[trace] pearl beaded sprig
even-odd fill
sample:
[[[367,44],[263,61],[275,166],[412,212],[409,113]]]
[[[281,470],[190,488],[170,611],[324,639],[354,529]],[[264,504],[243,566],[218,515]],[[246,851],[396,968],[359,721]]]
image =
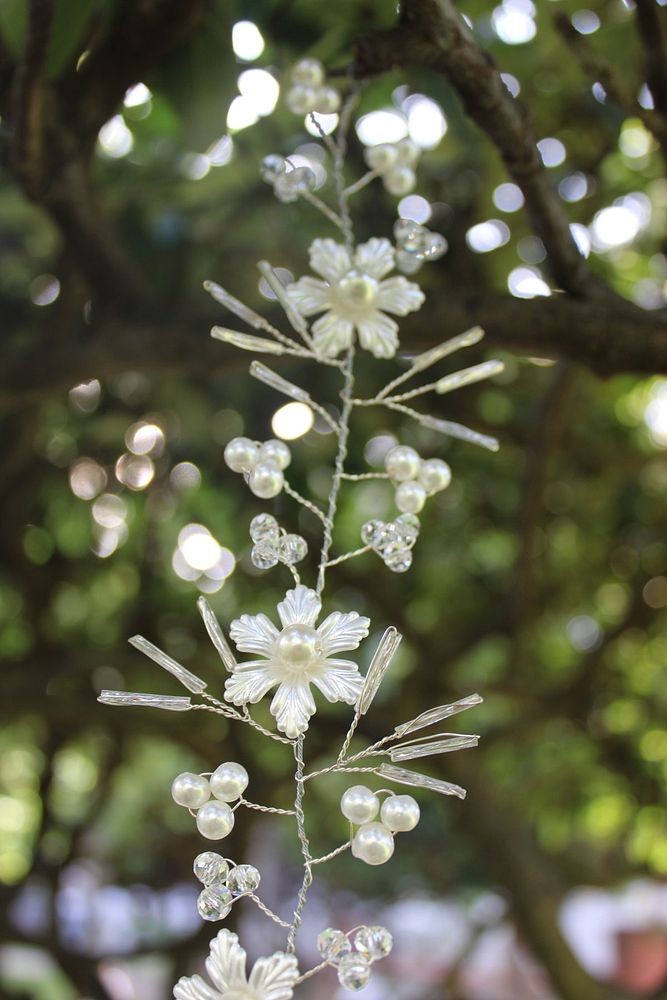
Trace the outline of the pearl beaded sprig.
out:
[[[285,101],[290,111],[300,116],[315,112],[319,114],[334,114],[340,109],[341,100],[339,92],[327,83],[326,72],[323,65],[319,60],[312,58],[304,58],[294,65],[290,74],[292,85],[287,91]]]
[[[229,803],[241,800],[249,781],[248,773],[243,766],[235,762],[224,762],[209,776],[187,772],[181,773],[173,781],[171,791],[172,797],[176,803],[189,809],[196,818],[197,828],[201,835],[210,840],[220,840],[228,836],[234,827],[235,817]]]
[[[283,472],[291,462],[291,453],[289,448],[284,442],[277,439],[270,439],[264,442],[253,441],[245,437],[236,437],[227,444],[224,451],[224,460],[232,471],[243,474],[252,493],[262,499],[274,498],[281,492],[285,484]]]
[[[346,790],[341,799],[340,805],[342,814],[349,820],[353,827],[358,826],[352,837],[351,848],[353,856],[372,866],[383,864],[390,860],[394,852],[394,834],[398,832],[406,832],[415,828],[420,818],[420,808],[415,799],[408,795],[398,795],[386,790],[376,793],[364,785],[356,785]],[[380,804],[379,795],[384,792],[388,797]],[[376,821],[379,812],[381,821]]]
[[[389,477],[396,487],[395,498],[396,506],[404,513],[416,514],[421,511],[428,497],[445,489],[451,483],[451,469],[447,463],[438,458],[422,459],[415,449],[406,445],[398,445],[389,450],[385,457],[385,468]]]
[[[416,185],[416,176],[415,169],[419,160],[421,151],[417,145],[406,137],[397,143],[383,143],[371,146],[365,150],[364,157],[371,170],[381,177],[385,188],[390,194],[400,197],[410,193]]]

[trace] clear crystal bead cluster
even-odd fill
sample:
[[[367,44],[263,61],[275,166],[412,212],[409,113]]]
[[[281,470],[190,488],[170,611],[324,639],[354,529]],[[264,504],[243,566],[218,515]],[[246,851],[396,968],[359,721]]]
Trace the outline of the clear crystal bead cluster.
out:
[[[400,573],[406,572],[412,564],[412,549],[418,538],[420,529],[420,520],[415,514],[401,514],[393,521],[388,523],[375,519],[365,523],[361,530],[361,538],[364,544],[370,546],[383,560],[389,570]]]
[[[347,933],[337,929],[328,928],[320,933],[317,940],[317,947],[324,963],[336,968],[339,983],[346,990],[355,992],[364,989],[370,980],[372,963],[388,957],[393,947],[393,938],[389,931],[381,926],[361,926]]]
[[[349,786],[341,798],[341,813],[351,825],[347,842],[331,847],[329,821],[308,808],[310,783],[328,775],[364,772],[369,781],[464,799],[466,790],[442,778],[403,765],[477,746],[476,735],[432,731],[444,721],[482,702],[476,693],[425,710],[373,743],[363,736],[364,722],[384,679],[401,652],[401,633],[389,623],[371,653],[364,649],[365,673],[359,667],[356,651],[369,636],[371,620],[355,610],[325,607],[326,582],[339,564],[375,551],[393,573],[409,569],[426,499],[450,485],[451,469],[440,457],[423,459],[413,447],[399,443],[386,454],[384,472],[349,470],[348,451],[357,413],[377,411],[380,427],[397,414],[426,432],[496,452],[498,441],[467,426],[413,407],[429,392],[442,396],[500,373],[503,363],[492,358],[423,382],[421,376],[459,350],[479,345],[484,333],[477,326],[407,359],[377,392],[359,396],[356,354],[360,347],[377,360],[377,372],[400,352],[399,320],[421,309],[425,297],[420,287],[405,277],[446,250],[444,237],[403,219],[394,226],[395,245],[384,235],[356,242],[350,200],[379,177],[386,191],[400,198],[414,188],[420,149],[409,139],[365,149],[368,172],[350,182],[346,176],[347,135],[361,90],[347,79],[343,101],[317,60],[304,58],[291,70],[287,105],[321,133],[323,159],[329,153],[334,199],[314,195],[315,172],[275,153],[263,159],[261,174],[283,203],[303,202],[321,214],[336,235],[314,239],[308,251],[310,272],[285,286],[269,261],[259,261],[258,270],[285,316],[279,327],[211,280],[204,287],[251,332],[214,326],[212,337],[255,355],[292,358],[328,373],[312,386],[340,381],[335,401],[315,399],[316,393],[254,358],[248,371],[264,388],[308,406],[334,445],[328,498],[300,496],[286,481],[292,451],[282,440],[236,437],[224,448],[226,466],[245,477],[251,492],[263,501],[283,494],[302,508],[305,535],[322,533],[314,565],[306,566],[316,547],[282,527],[270,512],[257,513],[250,519],[251,561],[259,569],[281,568],[292,580],[274,614],[244,613],[230,623],[227,634],[203,596],[196,604],[226,676],[222,695],[210,694],[207,682],[140,635],[129,641],[187,690],[183,696],[104,690],[98,700],[107,705],[153,707],[175,712],[207,711],[252,731],[257,738],[282,744],[294,757],[294,803],[291,809],[253,803],[243,798],[250,779],[243,765],[229,760],[210,773],[179,773],[172,785],[173,800],[193,814],[199,833],[211,841],[230,836],[239,806],[288,819],[301,849],[302,879],[294,902],[283,916],[258,897],[260,874],[252,864],[237,864],[210,850],[197,855],[193,870],[203,886],[197,908],[203,920],[223,920],[236,900],[243,897],[286,932],[285,948],[259,960],[249,974],[238,936],[223,928],[212,940],[206,969],[213,986],[197,975],[180,978],[174,989],[175,1000],[290,1000],[296,987],[327,965],[335,966],[341,987],[354,992],[368,984],[371,965],[391,951],[392,937],[383,927],[363,926],[346,933],[330,928],[318,936],[322,965],[300,973],[295,953],[308,893],[317,872],[346,852],[370,866],[387,863],[393,855],[395,834],[415,829],[421,810],[414,796],[362,785]],[[361,527],[362,547],[337,553],[340,492],[359,480],[379,478],[390,483],[399,513],[393,521],[370,520]],[[306,737],[320,700],[349,707],[349,721],[338,752],[314,768],[306,762]],[[318,117],[340,111],[338,131],[325,135]],[[313,572],[312,585],[302,584],[297,563]],[[314,857],[313,847],[321,838],[327,851]],[[253,710],[269,696],[268,714]]]
[[[308,547],[304,538],[298,534],[290,533],[280,526],[276,518],[267,513],[262,513],[252,519],[249,530],[250,536],[254,544],[251,553],[251,561],[256,568],[263,570],[272,568],[281,562],[288,566],[293,566],[302,561],[307,555]]]
[[[193,866],[194,874],[204,887],[198,898],[197,907],[200,916],[207,921],[218,921],[228,916],[236,899],[255,891],[259,887],[261,879],[259,871],[252,865],[235,863],[212,851],[206,851],[196,856]]]
[[[425,262],[438,260],[446,253],[448,246],[446,238],[441,234],[432,232],[425,227],[409,219],[399,218],[394,225],[394,234],[396,245],[396,268],[406,274],[415,274]]]

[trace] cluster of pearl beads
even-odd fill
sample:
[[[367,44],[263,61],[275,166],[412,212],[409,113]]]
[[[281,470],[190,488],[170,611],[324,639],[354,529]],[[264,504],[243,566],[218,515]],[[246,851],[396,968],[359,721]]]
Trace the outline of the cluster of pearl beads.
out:
[[[235,762],[224,762],[210,776],[188,772],[181,773],[174,779],[171,789],[172,798],[178,804],[189,809],[196,818],[197,829],[202,836],[210,840],[219,840],[227,837],[234,827],[234,813],[229,804],[241,799],[249,781],[248,773],[243,766]]]
[[[419,535],[420,527],[420,522],[415,514],[401,514],[393,521],[388,523],[375,519],[364,524],[361,530],[361,538],[365,545],[369,545],[383,560],[388,569],[394,572],[406,572],[412,564],[412,549]]]
[[[420,156],[420,148],[409,139],[405,138],[396,143],[383,143],[369,147],[365,151],[364,155],[367,165],[381,176],[385,188],[390,194],[401,197],[411,192],[416,184],[416,176],[415,169]]]
[[[411,220],[399,218],[394,225],[394,234],[396,242],[396,268],[406,274],[413,274],[417,272],[425,261],[434,261],[441,258],[447,252],[448,246],[446,238],[441,234],[432,232],[425,227]]]
[[[224,459],[227,465],[232,471],[243,474],[252,493],[262,499],[270,499],[278,495],[282,490],[285,482],[283,472],[291,462],[291,451],[285,443],[277,439],[271,439],[265,442],[257,442],[245,437],[236,437],[227,444],[224,451]]]
[[[347,934],[338,929],[328,928],[319,934],[317,940],[317,948],[324,961],[336,969],[339,982],[343,988],[355,992],[363,989],[369,982],[372,963],[388,956],[393,948],[393,937],[386,928],[379,926],[362,926]]]
[[[308,166],[293,167],[288,160],[277,154],[268,154],[262,161],[260,169],[260,175],[265,182],[272,185],[276,197],[283,203],[295,202],[304,193],[314,191],[317,185],[316,173]]]
[[[418,514],[424,506],[427,497],[445,489],[451,483],[451,469],[447,463],[437,458],[423,459],[413,447],[405,445],[397,445],[389,450],[385,457],[385,469],[390,479],[396,486],[395,499],[396,505],[402,513]]]
[[[372,866],[383,864],[390,860],[394,852],[394,834],[413,830],[419,821],[420,815],[419,805],[412,796],[389,793],[387,798],[380,804],[379,796],[366,786],[358,785],[350,788],[342,795],[340,806],[343,814],[353,826],[358,826],[352,837],[351,849],[353,856]]]
[[[271,568],[281,562],[289,566],[293,566],[304,559],[307,554],[308,548],[305,539],[297,534],[287,533],[273,516],[267,513],[262,513],[253,518],[249,528],[250,536],[254,544],[251,553],[251,561],[256,568],[264,570]]]
[[[327,84],[325,68],[319,60],[311,58],[304,58],[296,63],[292,68],[290,75],[292,85],[286,94],[286,104],[290,111],[298,115],[304,115],[314,112],[320,114],[334,114],[339,110],[341,101],[338,91]]]
[[[197,900],[197,909],[202,919],[209,921],[222,920],[228,915],[235,900],[246,894],[255,892],[259,886],[261,878],[259,872],[254,866],[245,864],[238,865],[215,852],[207,851],[196,856],[193,866],[194,874],[204,887]]]

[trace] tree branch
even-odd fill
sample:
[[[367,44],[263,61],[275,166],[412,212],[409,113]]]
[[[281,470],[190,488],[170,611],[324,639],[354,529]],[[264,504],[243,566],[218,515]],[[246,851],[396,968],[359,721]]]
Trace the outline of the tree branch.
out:
[[[476,290],[448,301],[446,310],[429,305],[406,323],[401,345],[408,351],[426,348],[477,324],[487,331],[487,347],[512,349],[530,357],[562,359],[580,363],[602,377],[627,372],[646,374],[667,374],[667,312],[647,312],[630,303],[577,299],[563,294],[526,300],[500,295],[481,298]],[[216,375],[244,363],[247,356],[210,339],[206,332],[217,318],[210,315],[190,316],[187,320],[164,322],[158,317],[143,321],[139,315],[101,316],[65,343],[45,340],[25,344],[25,337],[7,337],[0,347],[0,406],[15,407],[37,400],[50,391],[67,389],[80,382],[133,370]]]
[[[542,163],[526,109],[509,92],[492,57],[479,47],[472,33],[451,0],[405,0],[402,16],[397,26],[359,40],[355,48],[355,69],[358,76],[381,73],[396,67],[416,66],[430,68],[446,77],[458,93],[467,112],[497,148],[511,177],[521,187],[532,226],[547,250],[549,267],[558,286],[572,294],[613,295],[589,270],[572,237],[567,216]]]

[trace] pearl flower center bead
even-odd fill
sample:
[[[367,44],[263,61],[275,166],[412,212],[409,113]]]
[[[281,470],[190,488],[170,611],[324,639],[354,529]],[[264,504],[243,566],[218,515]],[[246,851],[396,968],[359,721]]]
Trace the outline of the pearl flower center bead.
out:
[[[280,658],[285,665],[295,668],[304,668],[308,666],[321,655],[321,642],[320,637],[316,629],[302,624],[294,624],[283,629],[277,641],[277,651]]]
[[[375,300],[379,286],[377,280],[364,272],[357,269],[351,269],[334,285],[334,295],[336,306],[343,307],[344,311],[359,312],[367,310],[374,305]]]

